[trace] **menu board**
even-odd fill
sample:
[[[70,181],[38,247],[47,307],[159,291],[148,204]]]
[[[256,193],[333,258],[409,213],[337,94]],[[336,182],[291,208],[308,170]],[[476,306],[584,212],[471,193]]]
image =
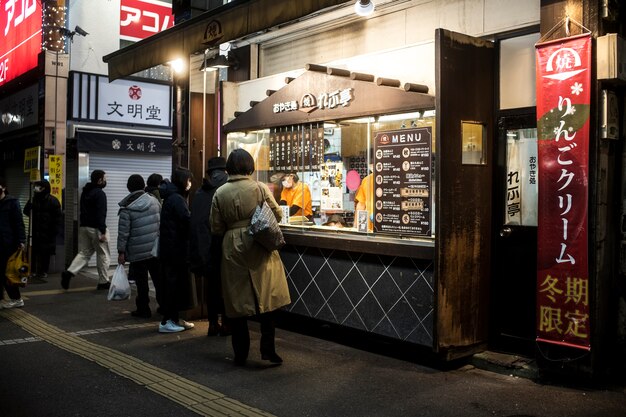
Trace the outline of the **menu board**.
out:
[[[377,132],[375,137],[374,148],[374,212],[374,227],[376,232],[421,236],[431,236],[431,159],[432,127],[424,127],[389,131]]]

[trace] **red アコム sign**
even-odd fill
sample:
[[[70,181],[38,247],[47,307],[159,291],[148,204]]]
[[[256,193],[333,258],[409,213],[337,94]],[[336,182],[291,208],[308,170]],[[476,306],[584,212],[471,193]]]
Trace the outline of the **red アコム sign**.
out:
[[[34,68],[38,66],[38,55],[41,50],[42,40],[42,15],[41,2],[36,0],[16,1],[2,0],[0,6],[0,86]]]
[[[536,80],[538,131],[538,244],[537,299],[537,341],[546,342],[590,350],[590,337],[587,209],[588,205],[588,162],[591,68],[591,35],[582,35],[552,42],[537,44],[536,49]]]
[[[125,40],[138,41],[153,35],[171,27],[174,25],[174,18],[172,14],[172,5],[158,0],[122,0],[120,7],[120,37]]]

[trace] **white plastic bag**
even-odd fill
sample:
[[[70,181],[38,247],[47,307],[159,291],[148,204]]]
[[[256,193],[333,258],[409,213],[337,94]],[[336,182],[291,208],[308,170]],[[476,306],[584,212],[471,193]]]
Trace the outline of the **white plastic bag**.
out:
[[[119,264],[112,278],[107,298],[109,300],[125,300],[131,297],[131,290],[127,275],[124,266],[121,264]]]

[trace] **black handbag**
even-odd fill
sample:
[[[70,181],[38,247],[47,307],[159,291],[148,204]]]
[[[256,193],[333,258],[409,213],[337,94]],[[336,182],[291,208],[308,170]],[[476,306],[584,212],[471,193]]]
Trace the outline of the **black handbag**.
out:
[[[280,227],[277,221],[274,213],[263,197],[263,193],[259,184],[259,190],[261,194],[261,202],[256,208],[251,220],[249,231],[250,235],[252,235],[255,241],[259,243],[269,251],[277,250],[281,248],[286,244]]]

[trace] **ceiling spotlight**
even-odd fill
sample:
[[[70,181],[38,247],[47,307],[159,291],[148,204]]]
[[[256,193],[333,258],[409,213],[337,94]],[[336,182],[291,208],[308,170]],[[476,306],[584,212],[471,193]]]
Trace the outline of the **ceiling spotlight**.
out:
[[[375,6],[372,0],[357,0],[354,6],[355,12],[357,15],[362,16],[368,16],[370,15],[374,12]]]

